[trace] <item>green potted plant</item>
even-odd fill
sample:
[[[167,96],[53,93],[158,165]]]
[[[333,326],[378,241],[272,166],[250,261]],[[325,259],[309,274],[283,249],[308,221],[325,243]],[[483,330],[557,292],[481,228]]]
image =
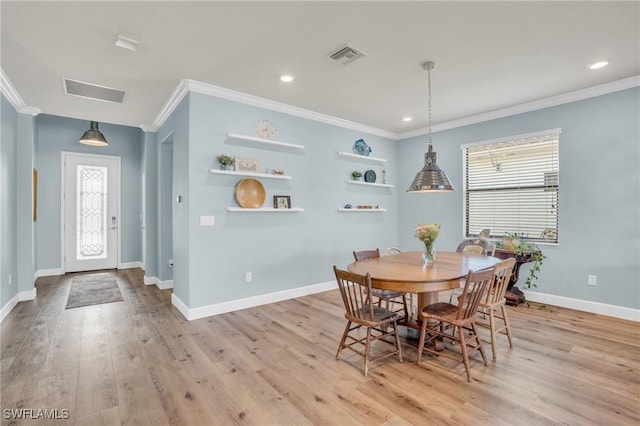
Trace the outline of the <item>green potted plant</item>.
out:
[[[360,171],[353,171],[351,174],[354,180],[356,181],[360,180],[360,179],[363,175],[364,174]]]
[[[524,284],[527,289],[537,286],[536,282],[538,278],[538,274],[546,257],[535,243],[526,241],[524,235],[515,233],[513,234],[508,234],[501,240],[496,242],[496,247],[514,252],[517,260],[527,260],[533,263]]]
[[[227,170],[232,166],[234,165],[235,159],[232,157],[225,155],[218,155],[216,158],[219,163],[222,170]]]

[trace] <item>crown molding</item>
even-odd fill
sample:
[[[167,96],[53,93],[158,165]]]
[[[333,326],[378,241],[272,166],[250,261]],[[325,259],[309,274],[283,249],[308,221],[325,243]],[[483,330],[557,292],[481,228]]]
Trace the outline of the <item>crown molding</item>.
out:
[[[244,104],[262,108],[328,124],[370,134],[392,139],[397,139],[397,134],[354,122],[327,115],[282,103],[209,84],[189,79],[182,79],[179,83],[154,121],[151,125],[145,125],[144,131],[156,131],[160,128],[182,99],[188,92],[192,92],[229,100]]]
[[[538,100],[517,105],[460,119],[438,124],[432,126],[432,133],[492,120],[560,105],[578,101],[640,86],[640,75],[603,84],[596,86]],[[427,135],[428,127],[423,128],[399,134],[396,134],[396,139],[401,140],[411,138],[417,136]]]
[[[158,129],[159,128],[153,125],[142,124],[137,127],[139,127],[145,132],[156,132]]]
[[[0,67],[0,89],[2,93],[7,99],[11,104],[17,112],[34,116],[40,114],[41,110],[35,107],[27,106],[13,85],[4,71],[2,67]]]

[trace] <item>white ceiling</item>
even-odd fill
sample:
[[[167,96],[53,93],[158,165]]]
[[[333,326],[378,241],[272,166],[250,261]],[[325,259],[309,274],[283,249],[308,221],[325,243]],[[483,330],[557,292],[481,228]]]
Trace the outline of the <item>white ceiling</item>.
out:
[[[1,66],[27,105],[39,108],[43,113],[134,126],[152,124],[181,79],[192,79],[401,134],[427,125],[427,75],[420,65],[429,59],[437,63],[433,73],[433,123],[441,123],[631,77],[640,75],[640,2],[305,2],[149,2],[19,2],[1,1]],[[123,105],[94,101],[63,94],[63,77],[127,90]],[[328,54],[347,43],[365,52],[367,56],[345,66],[329,59]],[[117,32],[140,40],[140,49],[135,53],[114,46]],[[611,65],[596,71],[588,70],[587,64],[606,58]],[[297,78],[289,85],[278,81],[279,74],[292,73]],[[407,124],[400,119],[408,114],[415,119]]]

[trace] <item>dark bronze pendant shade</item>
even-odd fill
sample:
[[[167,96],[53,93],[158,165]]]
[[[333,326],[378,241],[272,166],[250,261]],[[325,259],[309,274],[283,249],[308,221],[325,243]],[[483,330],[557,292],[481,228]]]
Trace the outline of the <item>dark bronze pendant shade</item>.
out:
[[[91,120],[90,125],[90,129],[85,132],[79,141],[82,144],[93,146],[97,146],[101,147],[104,146],[108,146],[109,144],[103,134],[99,131],[97,122]]]
[[[437,166],[436,159],[436,154],[433,150],[431,138],[431,83],[430,70],[434,68],[434,62],[425,62],[422,66],[428,73],[428,150],[425,154],[425,165],[416,175],[407,192],[414,193],[445,192],[450,192],[455,190],[446,173]]]

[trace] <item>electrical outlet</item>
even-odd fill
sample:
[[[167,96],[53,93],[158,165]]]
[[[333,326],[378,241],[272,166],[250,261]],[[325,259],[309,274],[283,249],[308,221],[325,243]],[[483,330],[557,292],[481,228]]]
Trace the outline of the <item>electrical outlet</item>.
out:
[[[246,272],[245,275],[245,279],[246,283],[248,283],[252,282],[252,273],[250,272]]]
[[[587,284],[592,286],[596,286],[597,284],[597,276],[595,275],[588,275],[588,282]]]
[[[168,263],[169,263],[169,267],[172,267],[170,268],[174,267],[174,260],[172,259],[170,259]]]

